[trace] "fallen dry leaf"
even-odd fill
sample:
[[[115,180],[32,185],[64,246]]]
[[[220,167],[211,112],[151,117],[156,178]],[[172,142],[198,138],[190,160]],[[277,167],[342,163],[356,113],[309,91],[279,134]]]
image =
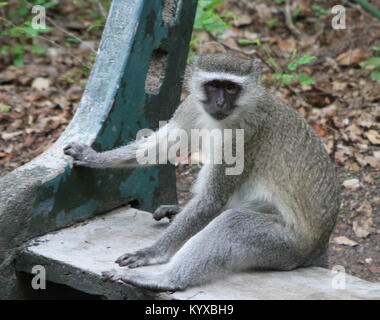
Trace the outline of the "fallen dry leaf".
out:
[[[234,19],[232,23],[235,27],[239,27],[248,25],[252,23],[252,18],[250,16],[246,15],[241,15],[243,16],[239,16],[237,20]]]
[[[368,175],[366,175],[363,179],[364,182],[371,184],[373,184],[375,181],[369,173]]]
[[[34,88],[41,91],[44,91],[48,89],[50,85],[50,80],[46,78],[45,78],[37,77],[39,78],[34,79],[32,83],[32,88]]]
[[[318,123],[315,123],[313,126],[314,129],[319,137],[324,137],[326,136],[328,132],[327,128],[323,126]]]
[[[345,129],[345,134],[346,132],[350,140],[354,142],[357,141],[361,141],[362,139],[361,140],[362,129],[358,126],[356,124],[352,124]]]
[[[371,216],[372,214],[372,208],[370,203],[366,200],[364,200],[360,206],[352,215],[349,220],[353,225],[353,230],[356,236],[361,238],[365,238],[371,233],[371,229],[373,225],[373,221]]]
[[[358,243],[344,236],[339,236],[341,237],[336,237],[334,238],[334,242],[339,245],[344,245],[353,247],[358,245]]]
[[[354,190],[360,187],[361,185],[360,186],[360,181],[357,179],[348,179],[350,180],[346,180],[343,182],[343,186],[346,188]]]
[[[363,50],[359,48],[355,48],[357,49],[351,50],[351,49],[341,54],[337,57],[337,61],[339,65],[346,66],[356,65],[357,64],[367,59],[367,56]]]
[[[293,36],[288,38],[284,40],[280,39],[278,41],[278,45],[281,51],[285,53],[289,53],[293,52],[296,48],[296,41]]]
[[[369,156],[365,157],[364,159],[366,162],[367,163],[373,167],[373,168],[380,169],[380,158]]]
[[[380,272],[380,268],[375,266],[372,266],[368,267],[369,271],[373,273],[377,273]]]
[[[257,4],[256,6],[255,4],[255,9],[256,9],[259,16],[261,20],[266,21],[272,18],[272,13],[270,8],[265,4]]]
[[[378,131],[372,130],[368,130],[370,131],[364,132],[364,134],[368,139],[371,143],[375,145],[380,144],[380,133]]]
[[[349,158],[342,152],[338,151],[336,152],[335,152],[334,156],[335,160],[342,164],[346,163],[344,162]]]
[[[360,166],[354,162],[350,162],[352,161],[345,163],[344,168],[350,171],[352,171],[356,172],[360,171]]]

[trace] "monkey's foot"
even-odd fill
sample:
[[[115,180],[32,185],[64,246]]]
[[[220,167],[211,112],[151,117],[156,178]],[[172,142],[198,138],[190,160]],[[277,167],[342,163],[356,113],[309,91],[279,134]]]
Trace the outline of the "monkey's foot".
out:
[[[149,272],[141,270],[130,270],[126,269],[121,272],[114,269],[108,271],[102,272],[102,276],[105,281],[111,281],[115,282],[120,280],[126,283],[134,286],[159,292],[162,291],[171,291],[184,290],[183,286],[176,284],[168,279],[164,274],[153,275]]]
[[[115,261],[118,265],[122,267],[127,266],[130,268],[136,268],[142,266],[157,264],[161,264],[167,262],[168,260],[166,256],[157,254],[157,251],[150,247],[144,249],[136,251],[135,253],[127,253],[121,256]]]
[[[161,206],[157,208],[153,214],[153,218],[158,221],[166,217],[167,218],[171,221],[173,220],[174,216],[180,212],[181,211],[181,207],[177,205],[161,205]]]

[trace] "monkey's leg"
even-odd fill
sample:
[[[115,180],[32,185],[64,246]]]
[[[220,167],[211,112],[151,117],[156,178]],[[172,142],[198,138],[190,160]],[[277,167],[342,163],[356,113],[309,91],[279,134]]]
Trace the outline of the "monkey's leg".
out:
[[[258,212],[246,209],[231,209],[224,212],[207,225],[204,229],[187,241],[184,245],[173,257],[167,266],[166,271],[161,275],[153,277],[146,273],[144,269],[134,270],[125,269],[119,278],[130,284],[153,290],[180,290],[190,286],[196,285],[234,271],[254,269],[289,270],[302,264],[303,260],[298,253],[299,249],[291,233],[284,225],[282,219],[279,215]]]
[[[204,181],[209,181],[210,183],[203,183],[199,191],[186,205],[181,212],[177,215],[155,243],[148,247],[139,250],[135,252],[127,253],[119,257],[116,261],[120,266],[126,266],[133,268],[154,264],[165,263],[176,253],[185,242],[201,230],[217,216],[221,213],[230,196],[239,184],[241,180],[241,176],[225,175],[225,166],[217,165],[210,167],[207,165],[201,169],[206,171],[204,177]]]

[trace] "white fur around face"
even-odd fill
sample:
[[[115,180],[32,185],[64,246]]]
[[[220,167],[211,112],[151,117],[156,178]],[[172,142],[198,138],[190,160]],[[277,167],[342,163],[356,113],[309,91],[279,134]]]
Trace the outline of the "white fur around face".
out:
[[[223,72],[209,72],[198,70],[191,75],[191,79],[188,84],[189,89],[190,93],[196,96],[200,102],[206,99],[203,88],[203,84],[207,82],[215,80],[224,81],[230,81],[235,83],[243,87],[247,86],[251,81],[251,76],[241,76]]]
[[[245,76],[234,75],[234,74],[223,72],[209,72],[203,71],[199,70],[201,71],[197,71],[197,77],[200,77],[205,82],[216,80],[225,81],[229,81],[242,85],[250,80],[250,76],[249,75]]]
[[[190,93],[195,99],[199,111],[202,116],[200,117],[197,125],[202,128],[226,128],[232,119],[233,122],[238,118],[240,118],[241,113],[255,106],[258,95],[262,90],[256,79],[253,79],[251,75],[241,76],[224,72],[208,72],[201,70],[197,70],[192,73],[188,86]],[[203,86],[205,82],[214,81],[212,80],[227,81],[231,81],[241,86],[242,90],[236,102],[237,107],[232,114],[223,120],[216,120],[205,112],[202,102],[206,100],[206,98]]]

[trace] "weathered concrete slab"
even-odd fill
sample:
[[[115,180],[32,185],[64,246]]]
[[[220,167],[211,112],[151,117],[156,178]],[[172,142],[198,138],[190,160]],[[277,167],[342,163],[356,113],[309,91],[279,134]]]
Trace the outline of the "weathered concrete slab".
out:
[[[133,251],[151,244],[167,226],[167,222],[157,222],[153,220],[150,213],[126,208],[122,208],[87,222],[33,240],[29,245],[19,256],[16,261],[16,266],[19,270],[30,272],[33,265],[39,264],[45,266],[48,280],[65,284],[82,291],[93,294],[102,295],[111,299],[141,299],[146,298],[169,299],[320,299],[380,299],[380,285],[368,282],[345,274],[346,284],[346,289],[337,290],[332,287],[333,280],[336,275],[329,270],[321,268],[305,268],[287,272],[250,272],[235,274],[212,283],[199,287],[191,288],[183,292],[155,294],[120,283],[103,282],[101,278],[101,272],[113,268],[119,268],[113,261],[122,254],[128,251]],[[152,273],[158,272],[163,266],[148,266]]]

